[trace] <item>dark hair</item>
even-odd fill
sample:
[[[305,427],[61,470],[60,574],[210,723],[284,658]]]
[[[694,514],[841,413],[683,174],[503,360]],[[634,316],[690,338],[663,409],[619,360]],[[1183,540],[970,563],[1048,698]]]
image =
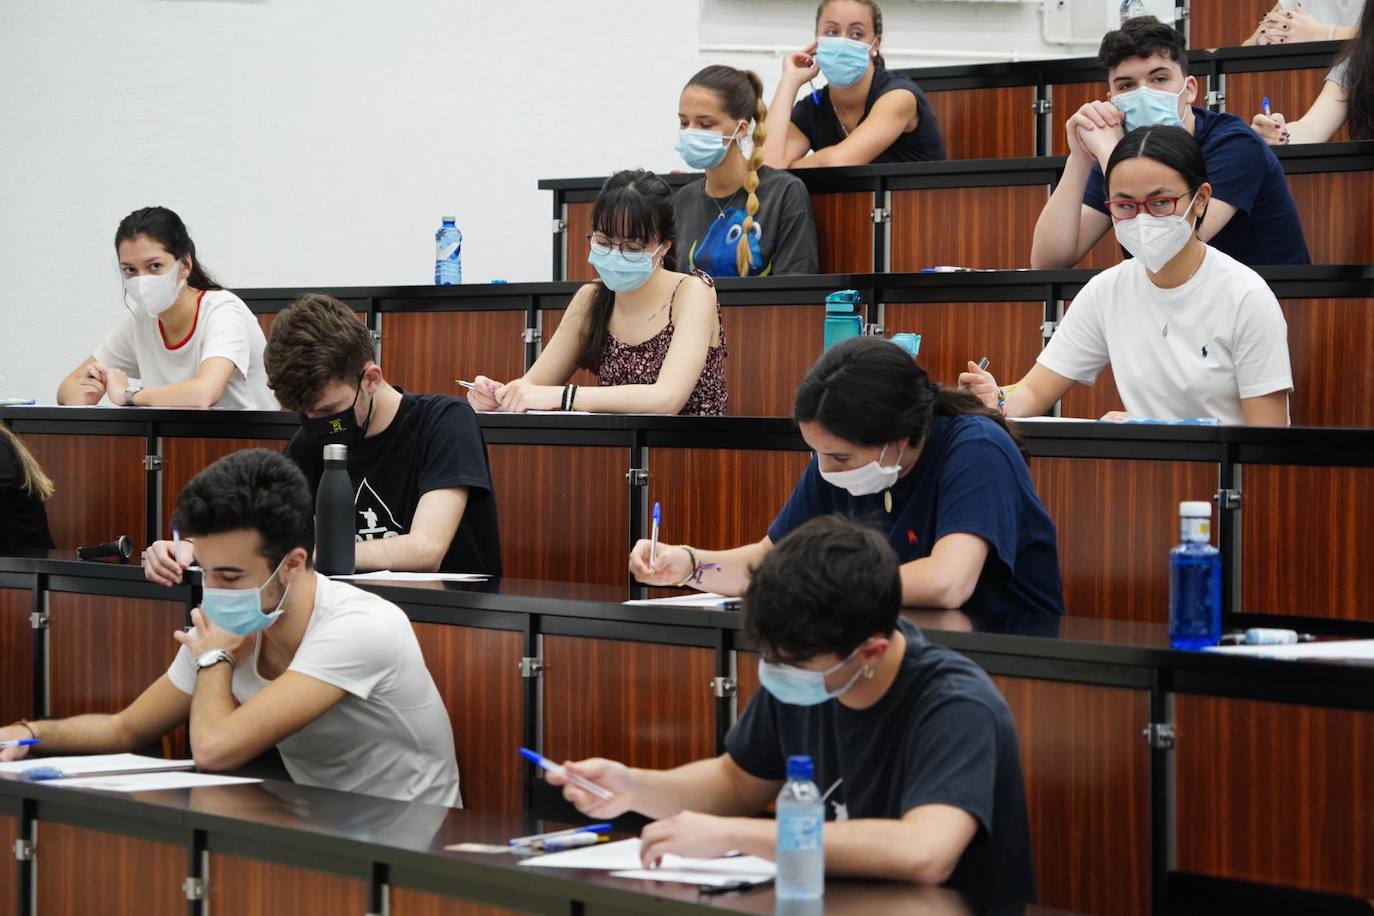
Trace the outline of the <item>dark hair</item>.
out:
[[[845,340],[829,348],[811,368],[798,387],[794,404],[794,418],[799,422],[818,422],[830,433],[849,442],[867,446],[882,445],[907,436],[914,447],[924,441],[935,416],[975,415],[988,417],[1002,427],[1025,454],[1019,434],[1009,428],[1000,412],[988,408],[971,393],[936,385],[905,349],[880,337],[862,336]]]
[[[264,449],[252,449],[237,452],[220,459],[196,475],[179,493],[173,523],[180,534],[191,537],[254,529],[262,539],[261,555],[274,567],[294,548],[303,548],[307,554],[307,565],[314,548],[313,500],[304,474],[294,462],[280,454]]]
[[[1130,131],[1117,144],[1108,160],[1103,179],[1104,190],[1110,197],[1110,178],[1116,166],[1127,159],[1140,158],[1151,159],[1179,173],[1190,193],[1194,193],[1208,180],[1205,156],[1193,135],[1183,128],[1175,126],[1143,126]],[[1196,224],[1202,215],[1194,214]]]
[[[1364,6],[1358,33],[1348,43],[1339,60],[1347,65],[1344,88],[1348,99],[1347,119],[1352,139],[1359,140],[1374,139],[1374,3],[1367,2]]]
[[[846,656],[874,634],[890,635],[896,627],[902,601],[898,558],[884,536],[871,527],[840,516],[823,516],[810,520],[782,539],[753,571],[742,604],[744,630],[766,653],[785,663],[801,662],[828,653]]]
[[[142,236],[147,236],[157,242],[179,261],[190,257],[191,262],[187,285],[198,290],[218,290],[223,288],[202,265],[196,255],[195,245],[184,223],[176,213],[158,205],[137,210],[127,216],[119,223],[114,240],[116,251],[121,243]]]
[[[760,77],[752,71],[738,69],[724,65],[711,65],[701,70],[690,79],[687,87],[698,87],[716,93],[725,112],[734,120],[754,121],[753,147],[742,186],[748,193],[746,205],[746,215],[737,247],[737,272],[740,277],[748,276],[751,264],[750,237],[760,205],[757,190],[759,183],[758,169],[763,165],[763,149],[767,136],[765,128],[767,109],[763,99],[763,86]]]
[[[883,23],[882,12],[877,0],[855,0],[868,8],[873,22],[875,38],[881,38],[883,34]],[[825,9],[834,0],[820,0],[817,9],[815,23],[817,27]],[[884,68],[886,63],[880,52],[873,55],[875,67]]]
[[[637,169],[617,171],[604,182],[593,205],[591,216],[591,231],[613,238],[646,243],[654,239],[672,244],[676,239],[673,193],[666,181],[649,171]],[[592,295],[586,338],[577,360],[578,367],[588,369],[595,365],[605,345],[615,294],[603,284],[597,283]],[[675,252],[671,245],[661,261],[665,269],[674,270],[676,266]]]
[[[283,408],[298,413],[305,413],[312,409],[330,383],[336,381],[357,382],[367,363],[375,359],[374,343],[370,332],[354,312],[337,299],[321,293],[308,293],[280,312],[273,323],[263,356],[268,383]]]
[[[1186,39],[1182,32],[1171,25],[1161,22],[1153,16],[1142,16],[1129,19],[1117,30],[1107,32],[1103,38],[1098,53],[1098,60],[1108,73],[1125,60],[1138,57],[1147,58],[1157,54],[1165,55],[1178,64],[1186,77],[1190,71],[1186,53]]]

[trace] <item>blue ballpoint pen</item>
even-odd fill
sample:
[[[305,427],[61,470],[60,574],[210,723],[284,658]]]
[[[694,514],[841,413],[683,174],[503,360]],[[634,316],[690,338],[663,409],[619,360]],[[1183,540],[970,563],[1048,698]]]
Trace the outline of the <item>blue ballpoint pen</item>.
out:
[[[659,537],[661,518],[661,510],[660,503],[655,502],[653,508],[652,519],[650,567],[652,567],[656,560],[656,554]]]
[[[0,750],[21,747],[30,747],[39,744],[39,739],[33,738],[0,741]]]
[[[590,793],[604,800],[614,799],[614,794],[608,790],[576,774],[569,772],[562,766],[546,758],[542,755],[530,749],[521,747],[518,752],[530,762],[549,772],[565,775],[569,781]]]

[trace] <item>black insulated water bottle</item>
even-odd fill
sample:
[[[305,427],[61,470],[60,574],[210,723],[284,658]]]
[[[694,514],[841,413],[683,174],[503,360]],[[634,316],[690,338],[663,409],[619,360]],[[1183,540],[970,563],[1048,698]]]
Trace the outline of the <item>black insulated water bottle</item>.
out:
[[[355,571],[355,548],[356,544],[353,489],[346,465],[347,445],[331,444],[323,447],[324,470],[317,490],[315,524],[317,570],[326,575],[352,575]]]

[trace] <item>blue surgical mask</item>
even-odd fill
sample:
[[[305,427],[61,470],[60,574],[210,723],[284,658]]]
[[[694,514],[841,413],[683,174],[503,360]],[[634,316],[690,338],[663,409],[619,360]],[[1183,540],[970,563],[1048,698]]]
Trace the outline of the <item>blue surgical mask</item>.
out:
[[[643,285],[655,271],[657,254],[662,247],[661,245],[651,253],[647,253],[636,260],[629,259],[618,249],[613,247],[605,253],[600,253],[594,250],[588,253],[588,261],[596,270],[606,287],[616,293],[632,291]]]
[[[734,142],[738,135],[739,127],[727,140],[723,132],[696,128],[687,128],[680,130],[676,150],[690,168],[702,170],[712,169],[722,162],[729,148],[728,144]]]
[[[216,626],[240,636],[247,636],[269,627],[281,616],[286,595],[285,591],[276,608],[269,612],[261,607],[261,592],[272,579],[276,577],[284,562],[285,557],[260,587],[244,589],[202,588],[202,610]]]
[[[845,88],[858,82],[869,68],[872,45],[852,39],[835,36],[826,36],[818,39],[816,61],[829,84],[838,88]]]
[[[855,658],[862,646],[859,646],[845,659],[829,669],[822,671],[812,671],[789,665],[768,662],[760,655],[758,666],[758,677],[761,685],[778,700],[789,705],[814,706],[843,695],[849,691],[866,669],[861,666],[842,687],[832,691],[826,687],[825,677],[838,671]]]
[[[1111,101],[1125,116],[1125,127],[1127,131],[1146,126],[1182,126],[1183,122],[1179,112],[1179,102],[1186,87],[1175,93],[1144,86],[1112,97]]]

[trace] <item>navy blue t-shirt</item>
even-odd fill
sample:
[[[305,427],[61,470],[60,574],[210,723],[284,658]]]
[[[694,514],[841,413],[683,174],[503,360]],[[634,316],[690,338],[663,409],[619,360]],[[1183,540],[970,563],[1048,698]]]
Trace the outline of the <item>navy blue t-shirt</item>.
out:
[[[1284,171],[1273,151],[1246,123],[1234,115],[1195,108],[1195,137],[1204,155],[1209,179],[1215,197],[1238,211],[1209,244],[1248,266],[1311,263],[1298,213]],[[1101,167],[1095,164],[1086,186],[1083,203],[1107,215]]]
[[[872,523],[886,534],[902,564],[930,556],[934,544],[947,534],[974,534],[989,543],[989,554],[975,590],[963,608],[974,614],[1064,613],[1055,528],[1036,493],[1025,461],[1008,433],[992,419],[972,414],[953,417],[935,416],[917,464],[891,488],[892,513],[886,512],[883,493],[858,498],[822,480],[815,456],[767,533],[774,544],[812,518],[836,513]]]

